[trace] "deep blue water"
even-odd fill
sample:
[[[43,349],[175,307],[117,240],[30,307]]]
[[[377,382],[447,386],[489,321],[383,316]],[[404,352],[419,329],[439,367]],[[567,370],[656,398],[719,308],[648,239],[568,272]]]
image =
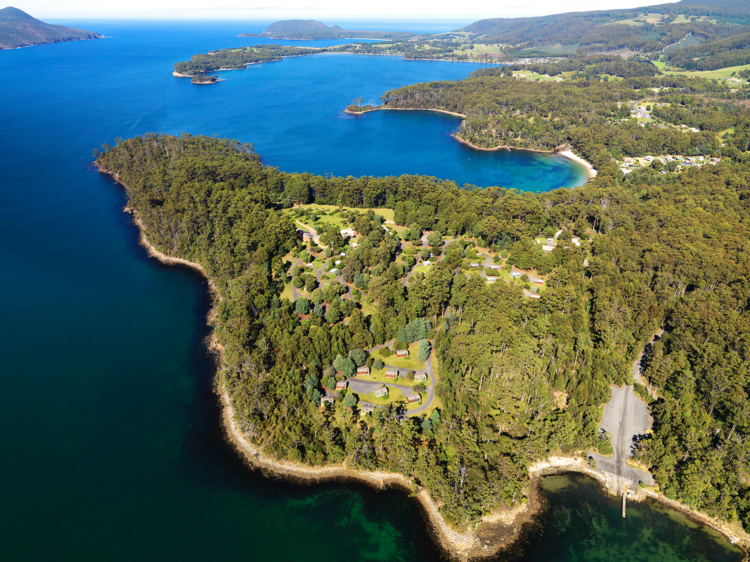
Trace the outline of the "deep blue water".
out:
[[[269,481],[248,471],[220,435],[218,407],[211,391],[212,364],[201,343],[208,332],[204,322],[208,306],[205,283],[188,270],[165,267],[148,258],[137,242],[137,231],[122,210],[126,200],[120,188],[90,167],[91,149],[116,138],[151,132],[216,134],[253,142],[268,163],[290,170],[353,175],[417,172],[488,186],[501,163],[458,147],[447,135],[456,123],[449,118],[417,114],[377,114],[358,119],[344,118],[339,110],[356,97],[375,97],[388,88],[421,80],[462,78],[478,65],[410,62],[397,59],[336,56],[300,58],[225,74],[228,82],[202,88],[171,76],[171,63],[201,51],[249,43],[234,36],[253,27],[240,23],[70,22],[114,38],[0,52],[0,253],[0,531],[4,560],[40,561],[225,560],[433,560],[437,557],[413,504],[402,493],[377,493],[358,486],[333,485],[304,487]],[[516,179],[525,173],[520,165],[512,169]],[[571,166],[556,163],[563,177]]]

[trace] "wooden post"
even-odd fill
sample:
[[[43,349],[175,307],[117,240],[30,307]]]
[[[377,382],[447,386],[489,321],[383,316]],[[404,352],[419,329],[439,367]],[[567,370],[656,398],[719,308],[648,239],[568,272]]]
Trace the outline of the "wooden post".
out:
[[[622,501],[622,518],[626,518],[626,498],[628,491],[628,486],[626,486],[623,492]]]

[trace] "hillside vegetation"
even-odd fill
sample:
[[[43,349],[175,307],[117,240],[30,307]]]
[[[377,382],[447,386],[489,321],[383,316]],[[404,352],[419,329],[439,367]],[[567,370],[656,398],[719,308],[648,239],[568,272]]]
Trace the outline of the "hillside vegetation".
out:
[[[269,455],[319,465],[344,462],[353,469],[398,471],[435,496],[448,523],[474,525],[484,513],[526,502],[528,465],[552,454],[608,449],[596,431],[612,385],[628,382],[633,361],[652,334],[663,325],[668,330],[646,372],[653,394],[640,390],[655,412],[654,436],[638,453],[666,494],[717,516],[750,524],[750,497],[747,483],[750,452],[748,309],[750,302],[750,164],[746,150],[730,147],[721,164],[665,176],[652,169],[626,180],[605,174],[583,187],[536,194],[496,188],[463,189],[450,182],[420,176],[339,178],[284,173],[262,164],[249,145],[207,137],[148,135],[105,146],[96,163],[119,177],[151,240],[162,252],[201,263],[218,289],[215,332],[226,353],[218,383],[230,392],[243,434]],[[390,404],[363,418],[349,395],[321,408],[320,397],[334,382],[337,369],[349,370],[367,359],[370,346],[419,337],[431,341],[439,366],[438,396],[443,406],[428,417],[417,416],[400,421],[398,409]],[[474,245],[506,253],[509,264],[548,275],[541,298],[529,299],[515,283],[488,282],[458,267]],[[345,219],[360,233],[357,249],[342,239],[338,224],[321,233],[321,247],[298,239],[285,207],[312,202],[350,207]],[[347,286],[333,283],[315,290],[315,280],[292,266],[287,255],[338,255],[346,282],[359,283],[374,298],[372,314],[364,315],[359,303],[345,297]],[[372,208],[390,208],[396,225],[408,227],[408,239],[417,241],[425,230],[433,253],[446,256],[427,271],[414,273],[404,286],[409,248]],[[280,296],[286,283],[301,275],[313,296],[293,302]],[[560,229],[562,241],[578,235],[583,246],[561,243],[549,255],[534,240]],[[531,91],[541,84],[525,83]]]
[[[94,39],[102,37],[97,33],[58,25],[48,24],[34,18],[28,14],[16,8],[8,7],[0,10],[0,49],[9,49],[28,46],[52,43]]]

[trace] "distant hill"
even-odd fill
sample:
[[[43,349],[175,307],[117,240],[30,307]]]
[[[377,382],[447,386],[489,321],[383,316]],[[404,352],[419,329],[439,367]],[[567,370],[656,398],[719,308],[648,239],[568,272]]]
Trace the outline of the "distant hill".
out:
[[[328,26],[319,21],[313,20],[284,20],[272,23],[260,34],[239,34],[239,37],[262,37],[286,40],[322,40],[337,39],[364,38],[402,41],[417,36],[412,33],[373,31],[364,31],[344,30],[339,25]]]
[[[96,39],[102,37],[97,33],[59,25],[47,24],[14,7],[8,7],[0,10],[0,49],[9,49],[28,46],[52,43]]]
[[[285,20],[275,22],[268,26],[263,33],[268,34],[280,34],[296,32],[327,31],[343,31],[343,29],[337,25],[331,26],[327,26],[320,21],[312,20]]]
[[[643,53],[656,53],[682,42],[689,37],[689,43],[693,44],[717,41],[750,31],[750,0],[682,0],[681,2],[629,9],[580,12],[529,18],[501,18],[481,20],[457,31],[471,40],[482,43],[500,43],[513,46],[517,51],[537,50],[541,47],[552,47],[582,54],[617,51],[633,51]]]

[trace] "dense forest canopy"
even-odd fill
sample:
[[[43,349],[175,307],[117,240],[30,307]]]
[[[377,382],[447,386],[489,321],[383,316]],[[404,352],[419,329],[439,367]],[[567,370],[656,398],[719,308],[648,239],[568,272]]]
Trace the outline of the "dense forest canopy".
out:
[[[728,156],[745,161],[750,140],[750,111],[722,102],[706,103],[702,97],[731,97],[727,86],[713,81],[672,77],[636,77],[613,82],[590,79],[542,82],[533,85],[509,75],[506,67],[478,70],[465,80],[415,84],[386,92],[382,97],[383,108],[438,109],[464,114],[466,118],[457,134],[461,139],[483,148],[503,146],[549,150],[568,144],[603,174],[609,176],[618,174],[612,158],[667,154]],[[640,123],[631,117],[631,104],[648,96],[656,97],[654,113],[663,117],[665,123]],[[719,139],[716,132],[733,127],[734,136],[729,143]],[[668,100],[676,103],[668,108],[658,107]],[[690,125],[690,129],[681,128],[683,117]]]
[[[499,188],[465,189],[447,181],[421,176],[342,178],[285,173],[262,164],[250,145],[208,137],[147,135],[105,146],[96,163],[121,180],[151,242],[166,253],[200,263],[217,286],[215,330],[226,354],[218,382],[231,393],[240,426],[246,437],[270,455],[320,465],[347,461],[349,467],[398,471],[431,492],[447,521],[467,526],[494,509],[526,502],[528,465],[553,453],[598,450],[606,453],[608,444],[596,431],[612,385],[627,382],[634,358],[658,327],[667,327],[646,373],[652,390],[638,389],[656,413],[655,434],[638,453],[666,494],[710,513],[750,525],[750,496],[747,482],[750,453],[748,302],[750,295],[750,164],[739,150],[719,164],[668,175],[646,169],[634,179],[603,175],[580,188],[533,194]],[[379,344],[405,345],[417,337],[426,356],[433,352],[439,376],[437,393],[442,405],[432,413],[403,419],[391,404],[361,418],[351,392],[322,409],[319,398],[335,381],[336,371],[383,359],[382,353],[363,351]],[[518,267],[547,277],[541,298],[527,298],[518,283],[487,282],[465,269],[465,258],[479,247]],[[292,219],[313,220],[300,203],[337,205],[329,213],[344,217],[360,234],[356,249],[344,240],[336,227],[319,226],[321,246],[298,239]],[[316,288],[315,278],[294,265],[299,254],[309,259],[333,259],[338,253],[343,279]],[[431,252],[444,258],[426,272],[409,273],[426,231]],[[534,239],[562,229],[561,241],[577,235],[583,245],[562,244],[546,255]],[[295,303],[281,294],[290,281],[312,292]],[[347,297],[349,282],[368,295],[370,305]],[[372,207],[392,210],[393,224],[384,229],[384,219]]]

